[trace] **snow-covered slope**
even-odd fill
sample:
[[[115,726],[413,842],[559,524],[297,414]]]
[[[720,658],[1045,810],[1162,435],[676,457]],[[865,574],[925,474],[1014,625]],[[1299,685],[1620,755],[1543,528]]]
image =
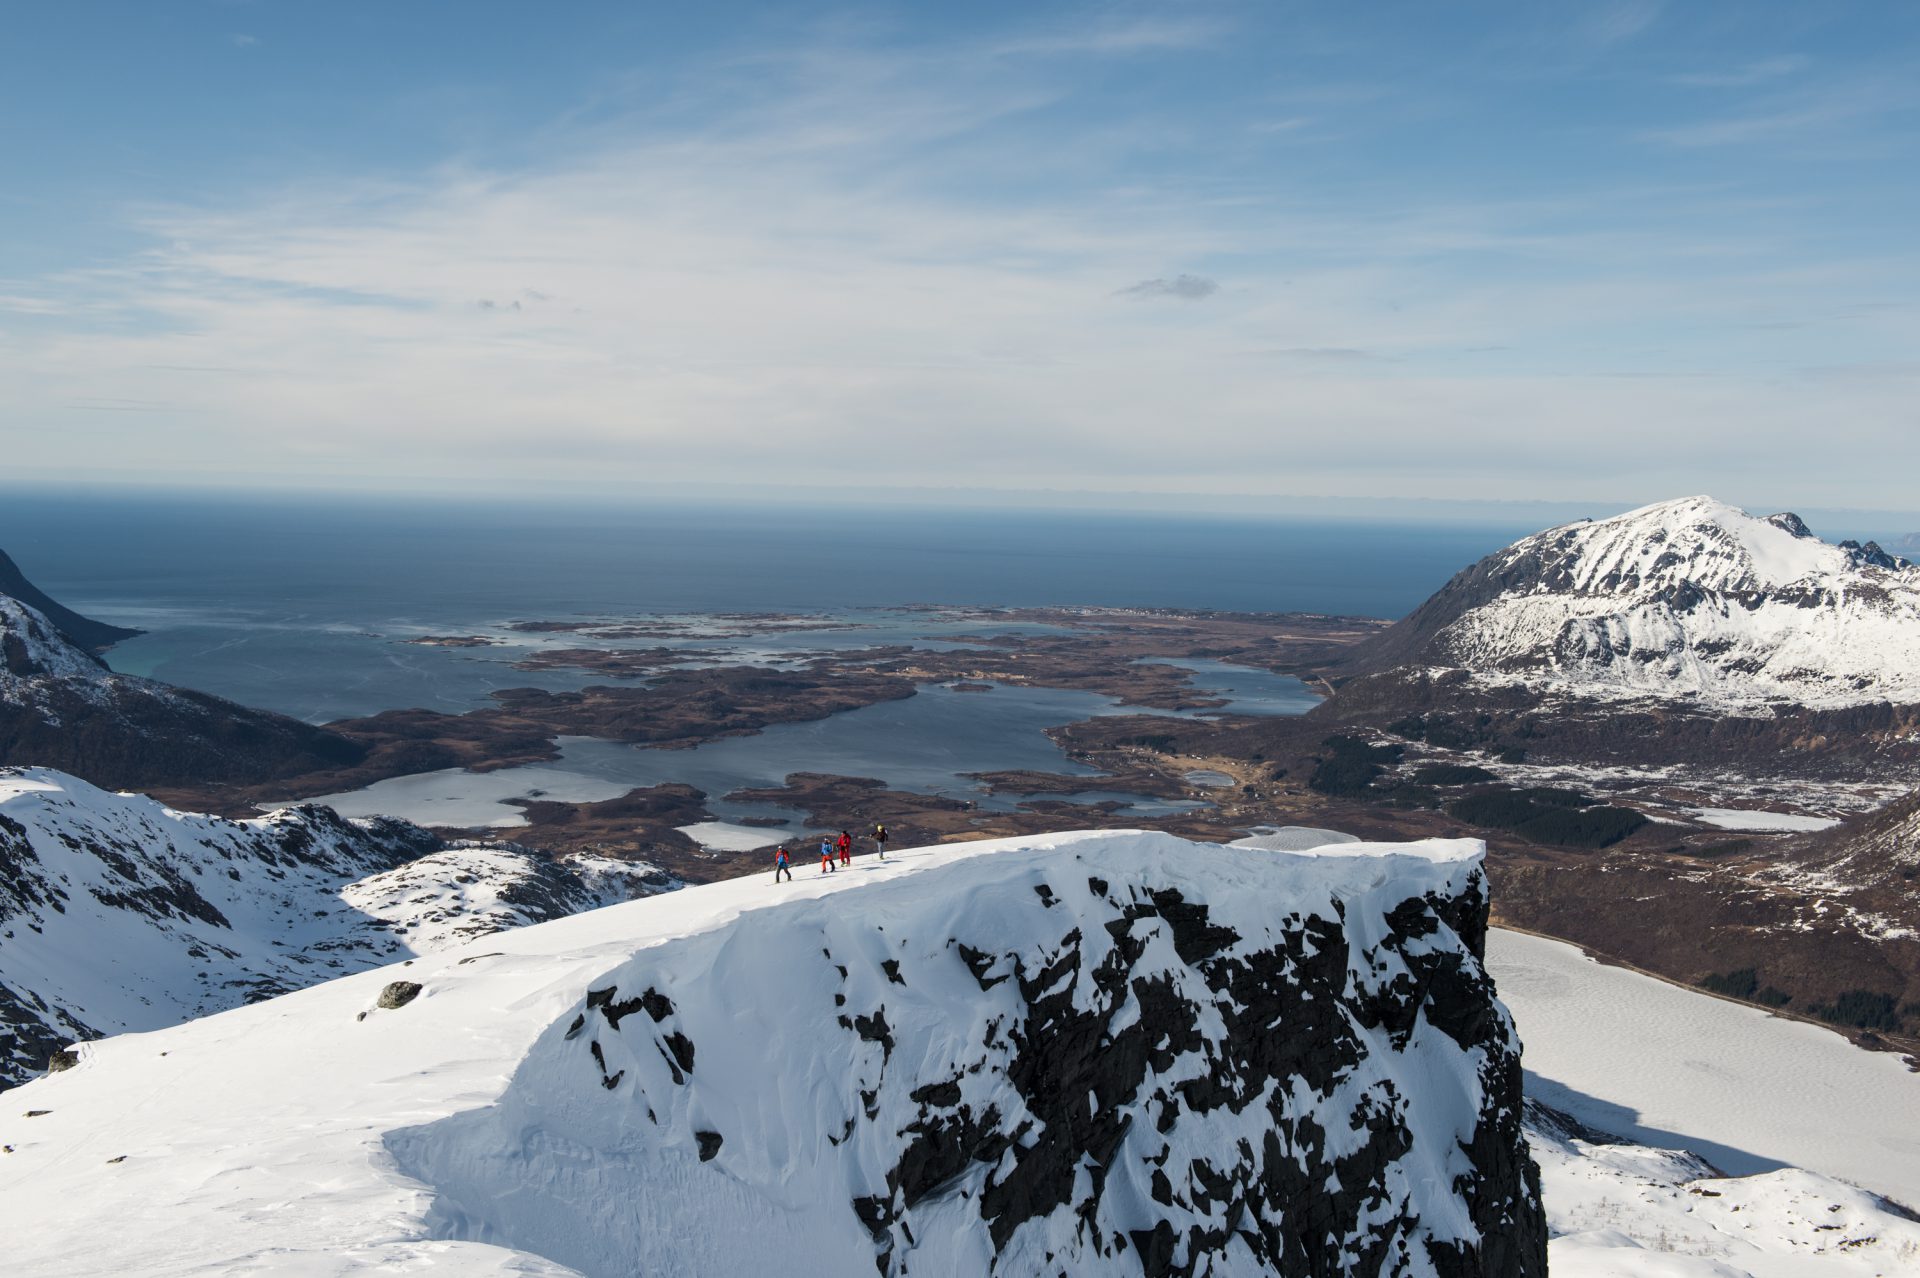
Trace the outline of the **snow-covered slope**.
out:
[[[251,709],[209,695],[111,671],[102,661],[73,642],[39,610],[0,592],[0,764],[56,767],[99,784],[134,787],[258,780],[341,767],[359,761],[365,750],[342,736],[281,715]]]
[[[20,1081],[73,1039],[163,1026],[466,940],[475,935],[567,915],[668,884],[653,866],[599,861],[573,872],[523,848],[446,845],[420,828],[392,820],[347,821],[323,806],[307,805],[244,822],[180,813],[144,796],[110,793],[49,769],[0,769],[0,1087]]]
[[[1731,1179],[1695,1154],[1623,1142],[1530,1101],[1527,1128],[1530,1146],[1541,1170],[1550,1229],[1550,1265],[1555,1278],[1872,1278],[1920,1272],[1920,1223],[1885,1199],[1825,1176],[1790,1167]]]
[[[1378,671],[1401,666],[1461,668],[1488,682],[1519,682],[1584,696],[1677,699],[1712,708],[1761,711],[1782,701],[1821,710],[1878,702],[1920,703],[1920,569],[1869,544],[1826,545],[1790,513],[1760,519],[1705,496],[1656,504],[1609,519],[1572,524],[1528,537],[1467,570],[1410,616],[1357,651],[1356,669]]]
[[[478,1274],[1210,1274],[1400,1273],[1441,1277],[1544,1273],[1544,1228],[1520,1131],[1519,1065],[1513,1033],[1476,957],[1486,911],[1477,844],[1346,845],[1305,854],[1222,848],[1151,834],[1104,833],[951,845],[776,886],[757,876],[586,913],[163,1031],[86,1045],[78,1067],[18,1089],[0,1127],[0,1229],[21,1272],[75,1274],[414,1271]],[[394,1009],[376,1006],[394,980],[412,997]]]

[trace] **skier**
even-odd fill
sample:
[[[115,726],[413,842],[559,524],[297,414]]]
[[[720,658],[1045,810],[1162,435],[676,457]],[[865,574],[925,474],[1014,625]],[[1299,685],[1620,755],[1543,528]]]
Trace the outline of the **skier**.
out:
[[[776,885],[780,881],[783,874],[788,881],[792,880],[788,850],[782,845],[777,848],[775,856],[776,873],[775,878]]]
[[[884,824],[876,824],[872,838],[878,851],[879,859],[885,860],[885,849],[889,834]]]
[[[833,844],[831,838],[823,835],[821,840],[820,847],[822,873],[837,872],[837,867],[834,863],[833,854]]]
[[[836,847],[838,852],[841,865],[850,867],[852,854],[853,840],[849,831],[843,829],[836,842]]]

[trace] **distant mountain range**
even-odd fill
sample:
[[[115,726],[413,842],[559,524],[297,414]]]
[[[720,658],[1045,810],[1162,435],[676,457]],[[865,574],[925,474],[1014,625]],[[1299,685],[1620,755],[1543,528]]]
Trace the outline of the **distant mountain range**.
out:
[[[490,932],[556,918],[676,885],[650,864],[590,858],[560,864],[538,852],[509,845],[447,843],[411,824],[386,818],[349,822],[323,806],[307,805],[240,822],[176,812],[145,796],[110,793],[48,768],[0,769],[0,1088],[21,1082],[66,1044],[111,1033],[159,1028],[357,971],[447,948]]]
[[[89,620],[55,603],[23,579],[11,560],[0,554],[0,765],[41,765],[62,769],[100,785],[134,788],[266,780],[351,765],[364,758],[364,748],[338,734],[278,714],[252,709],[214,696],[112,671],[93,650],[140,632]]]

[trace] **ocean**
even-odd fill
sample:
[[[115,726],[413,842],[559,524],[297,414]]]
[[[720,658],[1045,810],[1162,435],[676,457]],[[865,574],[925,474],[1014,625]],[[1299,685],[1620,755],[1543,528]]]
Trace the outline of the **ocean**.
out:
[[[532,646],[571,640],[500,631],[512,619],[753,612],[818,613],[858,622],[860,630],[756,637],[753,649],[844,647],[980,632],[981,626],[886,611],[908,604],[972,606],[1099,605],[1402,616],[1464,566],[1529,528],[1318,521],[1073,512],[886,509],[851,501],[843,508],[584,503],[571,508],[497,501],[0,492],[0,545],[49,594],[86,614],[149,631],[108,655],[112,666],[319,722],[415,705],[454,712],[480,706],[497,687],[580,687],[582,673],[517,671],[507,664]],[[483,634],[513,641],[495,649],[441,649],[400,642],[429,634]]]
[[[670,619],[691,659],[780,663],[822,650],[899,643],[944,647],[983,632],[1047,628],[913,607],[1093,606],[1315,612],[1397,618],[1466,565],[1530,530],[1523,528],[1170,516],[894,508],[717,508],[692,504],[538,506],[513,503],[0,493],[0,545],[43,590],[82,613],[148,631],[107,654],[111,666],[321,723],[411,706],[463,713],[504,687],[576,688],[606,678],[575,670],[522,671],[510,664],[541,646],[576,646],[576,636],[512,630],[512,621],[648,617]],[[760,834],[725,822],[763,816],[802,826],[801,814],[726,797],[804,770],[876,777],[893,786],[1005,807],[1023,796],[990,796],[969,772],[1014,768],[1079,773],[1044,730],[1099,714],[1140,712],[1097,694],[1015,686],[970,695],[932,686],[912,698],[674,752],[569,737],[553,763],[481,774],[455,770],[394,779],[328,799],[352,816],[383,812],[434,825],[518,825],[513,799],[540,796],[586,802],[673,780],[700,786],[720,820],[697,837],[754,841]],[[1299,714],[1318,701],[1297,679],[1194,659],[1174,662],[1236,714]],[[717,614],[806,614],[832,626],[755,631]],[[1194,804],[1102,790],[1078,799],[1123,801],[1142,816]],[[450,648],[406,642],[429,636],[488,636],[494,646]]]

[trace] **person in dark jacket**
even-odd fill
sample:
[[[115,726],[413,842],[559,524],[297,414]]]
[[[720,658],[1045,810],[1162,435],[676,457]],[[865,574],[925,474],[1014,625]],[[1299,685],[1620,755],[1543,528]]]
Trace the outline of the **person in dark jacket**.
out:
[[[889,834],[884,824],[876,824],[872,837],[877,849],[880,859],[884,860],[886,846]]]

